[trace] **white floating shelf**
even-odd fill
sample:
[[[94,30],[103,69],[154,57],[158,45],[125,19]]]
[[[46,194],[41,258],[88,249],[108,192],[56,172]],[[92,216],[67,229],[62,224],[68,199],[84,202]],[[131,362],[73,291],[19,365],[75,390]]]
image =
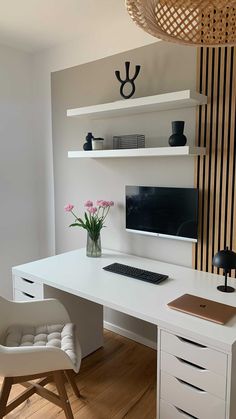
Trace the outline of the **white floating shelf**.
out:
[[[67,110],[67,117],[90,117],[96,119],[107,117],[120,116],[125,115],[142,113],[173,109],[193,107],[200,105],[207,104],[207,97],[199,93],[189,90],[168,93],[144,97],[127,99],[120,100],[115,102],[96,105]]]
[[[198,156],[206,154],[206,149],[203,147],[197,147],[182,146],[178,147],[160,147],[150,148],[128,149],[111,150],[89,151],[68,151],[68,157],[71,158],[114,158],[137,157],[150,157],[173,156]]]

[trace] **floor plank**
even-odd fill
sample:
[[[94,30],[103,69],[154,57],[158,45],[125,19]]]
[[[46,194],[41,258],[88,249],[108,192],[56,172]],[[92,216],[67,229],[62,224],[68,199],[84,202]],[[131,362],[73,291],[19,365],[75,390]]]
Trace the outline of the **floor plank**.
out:
[[[128,339],[109,331],[104,331],[104,347],[100,349],[93,354],[83,359],[80,371],[77,377],[77,382],[83,398],[77,399],[69,385],[66,386],[75,418],[82,419],[154,419],[156,415],[156,389],[155,385],[156,381],[156,351],[134,342]],[[64,414],[61,409],[36,395],[34,395],[26,402],[5,417],[11,419],[40,419],[44,418],[51,419],[64,419]],[[20,393],[23,388],[19,385],[15,385],[12,391],[11,399]],[[46,387],[55,392],[55,387],[53,383]]]

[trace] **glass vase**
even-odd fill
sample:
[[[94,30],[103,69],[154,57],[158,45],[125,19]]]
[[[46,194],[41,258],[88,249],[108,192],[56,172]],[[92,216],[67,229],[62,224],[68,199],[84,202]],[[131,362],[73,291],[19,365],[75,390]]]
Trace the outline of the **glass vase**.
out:
[[[87,235],[87,240],[86,253],[88,257],[101,257],[101,252],[102,254],[101,247],[101,237],[100,235],[95,239],[92,238],[88,232]]]

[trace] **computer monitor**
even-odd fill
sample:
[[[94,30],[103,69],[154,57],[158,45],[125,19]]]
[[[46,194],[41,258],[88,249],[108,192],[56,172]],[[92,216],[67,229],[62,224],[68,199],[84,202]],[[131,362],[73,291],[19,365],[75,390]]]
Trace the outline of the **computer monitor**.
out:
[[[126,186],[126,230],[132,232],[170,238],[195,242],[197,241],[198,200],[198,190],[194,188],[162,187],[138,186]]]

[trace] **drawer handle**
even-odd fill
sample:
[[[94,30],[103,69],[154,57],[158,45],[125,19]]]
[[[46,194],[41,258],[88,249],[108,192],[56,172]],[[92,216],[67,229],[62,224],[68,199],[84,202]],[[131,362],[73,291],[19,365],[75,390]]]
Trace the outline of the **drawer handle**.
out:
[[[206,393],[205,392],[204,390],[189,383],[183,380],[176,377],[175,377],[178,382],[184,385],[192,388],[202,393]]]
[[[200,348],[207,348],[207,347],[203,345],[190,340],[179,336],[176,336],[179,340],[185,343],[187,343],[191,344]]]
[[[174,406],[178,412],[187,416],[192,419],[198,419],[198,418],[194,416],[179,408],[175,406]]]
[[[32,298],[36,298],[30,294],[26,293],[27,292],[22,292],[22,294],[28,297],[34,299]]]
[[[34,282],[25,278],[21,278],[22,280],[28,283],[33,284],[34,284]]]
[[[176,357],[178,361],[184,364],[186,364],[190,366],[194,367],[199,370],[206,371],[206,368],[204,368],[191,362],[185,360],[179,357]]]

